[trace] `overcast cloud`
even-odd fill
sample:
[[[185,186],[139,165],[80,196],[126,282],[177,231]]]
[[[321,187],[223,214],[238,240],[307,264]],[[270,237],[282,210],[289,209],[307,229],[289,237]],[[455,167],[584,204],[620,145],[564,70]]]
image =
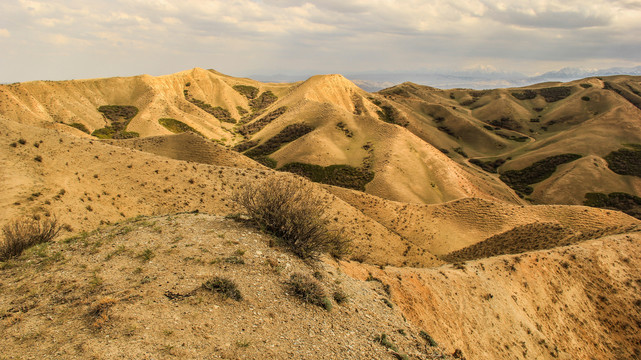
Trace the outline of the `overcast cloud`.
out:
[[[565,67],[598,68],[641,65],[641,0],[550,1],[546,0],[433,0],[429,1],[359,0],[294,1],[288,0],[32,0],[1,0],[0,5],[0,83],[41,79],[64,79],[143,74],[162,75],[195,67],[210,68],[235,76],[286,74],[351,73],[366,72],[493,70],[522,72],[531,75]]]

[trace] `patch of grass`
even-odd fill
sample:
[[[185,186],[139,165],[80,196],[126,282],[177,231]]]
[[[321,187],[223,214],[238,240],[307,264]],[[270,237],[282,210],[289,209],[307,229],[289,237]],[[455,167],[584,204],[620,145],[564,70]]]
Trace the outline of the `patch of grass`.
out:
[[[261,181],[247,184],[234,194],[234,200],[247,210],[249,215],[266,230],[280,239],[281,243],[301,258],[316,258],[320,253],[327,252],[334,256],[339,257],[347,253],[350,242],[342,234],[342,230],[333,231],[328,228],[330,221],[329,216],[325,210],[325,204],[321,198],[313,195],[312,185],[301,180],[276,175],[272,175]]]
[[[223,277],[216,276],[202,284],[202,288],[211,292],[220,294],[225,298],[230,298],[237,301],[241,301],[243,298],[235,283],[231,280]]]
[[[10,258],[18,256],[25,250],[35,245],[48,242],[55,238],[61,229],[61,227],[55,218],[48,218],[40,220],[25,217],[13,221],[7,224],[2,228],[3,240],[0,244],[0,261],[4,261]]]
[[[329,312],[332,308],[332,305],[327,296],[324,290],[318,281],[310,276],[299,273],[293,273],[287,283],[288,287],[293,293],[304,301],[308,303],[322,307]]]
[[[185,89],[184,94],[185,99],[193,104],[216,118],[221,121],[235,124],[237,121],[231,117],[231,115],[229,111],[219,106],[215,107],[201,100],[194,98],[190,95],[189,90]]]
[[[163,126],[168,130],[174,133],[181,133],[185,132],[190,131],[203,136],[200,132],[196,130],[192,127],[178,120],[171,118],[160,118],[158,121],[159,124]]]
[[[592,86],[591,84],[587,83],[582,83],[579,85],[583,88],[591,88]]]
[[[482,169],[487,172],[493,173],[497,173],[497,169],[507,161],[504,159],[498,158],[500,159],[496,159],[493,161],[484,161],[477,159],[470,159],[469,162],[475,165],[476,165]]]
[[[255,99],[258,94],[259,90],[258,88],[252,86],[244,85],[234,85],[232,88],[242,95],[246,97],[249,100]]]
[[[270,91],[264,91],[260,96],[256,98],[251,100],[249,104],[250,108],[255,112],[260,111],[268,107],[277,101],[278,97]]]
[[[540,182],[550,177],[555,172],[558,165],[574,161],[582,157],[582,155],[574,154],[560,154],[540,160],[525,168],[520,170],[510,170],[503,172],[500,176],[500,180],[501,180],[516,191],[521,194],[529,195],[533,192],[533,188],[529,185]]]
[[[333,292],[333,298],[336,303],[340,305],[345,303],[347,302],[349,298],[345,292],[341,289],[339,289]]]
[[[103,128],[94,130],[94,132],[90,135],[103,139],[125,139],[139,137],[139,133],[135,132],[127,132],[126,128],[129,123],[138,113],[138,109],[134,106],[106,105],[98,108],[98,111],[102,113],[104,117],[110,124]]]
[[[315,182],[364,191],[365,185],[374,179],[375,173],[362,168],[358,168],[347,165],[332,165],[325,167],[317,165],[296,162],[284,165],[279,170],[293,173],[307,178]]]
[[[409,122],[401,116],[401,115],[393,106],[387,105],[380,105],[380,110],[377,111],[380,120],[392,124],[400,125],[405,127],[409,125]]]
[[[254,140],[248,140],[240,143],[234,146],[233,149],[234,150],[238,152],[243,152],[249,149],[258,145],[258,141]]]
[[[519,130],[521,129],[521,125],[510,117],[501,117],[500,119],[496,119],[489,122],[491,126],[493,126],[510,130]]]
[[[139,258],[142,262],[147,262],[151,260],[155,255],[151,249],[146,249],[135,257]]]

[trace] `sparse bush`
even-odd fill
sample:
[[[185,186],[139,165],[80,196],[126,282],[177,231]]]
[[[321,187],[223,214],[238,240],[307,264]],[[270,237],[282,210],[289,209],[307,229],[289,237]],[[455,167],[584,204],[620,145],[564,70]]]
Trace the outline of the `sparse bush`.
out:
[[[287,283],[293,293],[298,296],[304,301],[308,303],[322,307],[327,310],[330,311],[332,307],[331,301],[327,297],[325,292],[319,282],[315,279],[309,276],[299,273],[293,273]]]
[[[294,179],[273,175],[260,182],[248,184],[240,189],[234,196],[235,201],[245,208],[251,217],[266,230],[279,238],[284,245],[301,258],[315,258],[323,252],[328,252],[334,256],[340,256],[348,253],[349,241],[343,236],[342,231],[333,231],[328,229],[329,217],[325,210],[325,204],[320,197],[313,195],[314,190],[311,185],[300,179]]]
[[[385,333],[384,333],[379,336],[375,336],[375,341],[379,343],[387,348],[396,352],[398,351],[398,349],[395,344],[391,341]]]
[[[366,168],[360,167],[358,168],[347,165],[332,165],[325,167],[319,165],[294,162],[283,166],[279,170],[293,173],[307,178],[314,182],[326,184],[363,191],[365,190],[365,185],[374,179],[375,173],[367,170]]]
[[[334,291],[333,296],[335,302],[340,305],[341,304],[345,303],[348,301],[348,297],[346,293],[341,289],[337,289],[339,290]]]
[[[242,296],[235,283],[231,280],[223,277],[216,276],[202,284],[202,288],[211,292],[217,293],[221,295],[226,298],[230,298],[237,301],[242,301]]]
[[[23,218],[14,221],[4,226],[2,230],[4,239],[0,246],[0,260],[3,261],[19,255],[28,248],[35,245],[51,241],[60,231],[61,227],[55,218],[49,218],[42,220],[36,220],[32,218]]]
[[[34,157],[34,160],[37,162],[42,162],[42,157],[39,155],[38,155]]]
[[[23,138],[22,138],[18,140],[18,143],[22,145],[25,145],[26,144],[26,140]]]
[[[590,97],[586,96],[583,96],[582,95],[581,100],[586,101],[590,101]]]

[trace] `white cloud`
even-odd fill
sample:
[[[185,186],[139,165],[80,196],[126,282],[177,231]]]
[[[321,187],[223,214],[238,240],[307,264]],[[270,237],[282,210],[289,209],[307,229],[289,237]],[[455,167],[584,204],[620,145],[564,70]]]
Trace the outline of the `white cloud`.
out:
[[[6,29],[4,29],[0,28],[0,38],[7,38],[11,37],[11,33]]]

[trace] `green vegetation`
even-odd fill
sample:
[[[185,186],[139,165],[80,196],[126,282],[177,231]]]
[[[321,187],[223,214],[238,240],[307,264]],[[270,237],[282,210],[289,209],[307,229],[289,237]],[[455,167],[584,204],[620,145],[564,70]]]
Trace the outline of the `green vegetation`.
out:
[[[302,259],[317,258],[322,252],[327,252],[334,256],[339,257],[347,253],[351,242],[343,236],[343,230],[332,231],[328,227],[330,220],[322,197],[314,195],[313,185],[301,179],[278,175],[272,175],[261,181],[248,183],[239,189],[234,195],[234,200],[245,209],[250,216],[255,221],[264,229],[278,238],[280,243]]]
[[[632,149],[624,148],[612,152],[604,157],[608,164],[608,167],[614,172],[621,175],[629,175],[641,177],[641,149],[631,144]]]
[[[347,188],[363,191],[365,190],[365,185],[374,179],[374,173],[361,168],[358,168],[347,165],[332,165],[325,167],[317,165],[296,162],[285,165],[278,170],[290,172],[307,178],[315,182]]]
[[[255,133],[259,131],[263,128],[268,124],[286,112],[287,107],[281,107],[275,110],[274,110],[266,115],[262,118],[252,123],[244,125],[238,129],[238,132],[243,135],[250,135]]]
[[[113,122],[121,121],[123,118],[127,123],[136,116],[138,112],[138,107],[133,106],[109,105],[99,106],[98,111],[101,112],[105,117],[105,118]]]
[[[258,141],[254,140],[246,140],[248,141],[244,141],[234,146],[233,149],[234,150],[238,152],[243,152],[249,149],[258,145]]]
[[[503,118],[493,120],[489,122],[491,126],[492,125],[496,127],[512,130],[519,130],[521,129],[521,125],[517,122],[509,117],[501,117]]]
[[[185,89],[183,91],[185,99],[201,109],[206,112],[223,122],[231,123],[235,124],[237,121],[233,118],[228,110],[223,108],[219,106],[215,107],[201,100],[194,98],[189,94],[189,90]]]
[[[239,93],[244,96],[249,100],[255,99],[258,94],[259,90],[258,88],[252,86],[244,85],[234,85],[233,88],[235,90]]]
[[[586,96],[582,96],[581,99],[582,100],[588,102],[586,101],[590,101],[590,97]]]
[[[554,87],[546,88],[535,90],[526,90],[519,92],[512,92],[511,95],[519,100],[529,100],[534,99],[537,95],[541,95],[545,100],[547,102],[555,102],[563,99],[569,96],[571,93],[572,88],[565,86],[561,86],[559,87]]]
[[[610,194],[598,193],[586,193],[585,196],[584,205],[594,207],[618,210],[641,220],[641,198],[631,194],[620,192],[615,192]]]
[[[419,333],[420,336],[424,339],[425,339],[429,346],[433,347],[437,347],[438,345],[438,344],[426,331],[422,330]]]
[[[258,146],[256,141],[250,141],[240,144],[236,149],[250,148],[256,146],[252,149],[245,152],[245,155],[268,167],[275,168],[278,162],[266,156],[277,151],[282,146],[295,140],[312,131],[313,128],[304,124],[299,123],[297,124],[288,125],[275,136],[269,139],[262,144]]]
[[[588,89],[586,88],[591,88],[592,86],[591,84],[587,83],[582,83],[579,85],[583,88]]]
[[[469,162],[475,165],[476,165],[482,169],[487,172],[493,173],[497,173],[497,169],[505,163],[507,161],[504,159],[499,158],[492,161],[484,161],[477,159],[470,159]]]
[[[445,126],[438,126],[437,129],[453,137],[456,137],[456,135],[449,127]]]
[[[539,89],[539,94],[544,97],[545,101],[549,103],[558,101],[563,99],[571,95],[572,87],[563,86],[558,87],[554,87]]]
[[[393,106],[387,105],[380,105],[380,110],[377,111],[380,120],[389,123],[398,125],[406,127],[410,123],[400,115],[398,111]]]
[[[246,152],[245,155],[253,158],[274,153],[283,145],[291,142],[314,130],[311,126],[300,123],[288,125],[276,135],[266,141],[262,144]]]
[[[516,191],[521,195],[528,195],[532,193],[533,189],[530,185],[543,181],[552,175],[556,170],[556,166],[576,160],[583,156],[576,154],[560,154],[543,159],[521,170],[510,170],[503,172],[500,176],[501,180]]]
[[[315,279],[307,275],[300,273],[293,273],[287,283],[288,286],[293,293],[304,301],[308,303],[322,307],[329,312],[332,308],[332,304],[320,283]]]
[[[537,92],[532,90],[525,90],[521,92],[512,92],[511,95],[517,99],[520,100],[529,100],[533,99],[537,96]]]
[[[522,136],[510,135],[499,132],[496,132],[496,135],[501,137],[512,141],[523,142],[527,141],[529,138],[526,136]]]
[[[88,134],[90,134],[90,132],[89,130],[84,124],[75,122],[76,123],[66,124],[67,125],[77,129]]]
[[[458,147],[453,149],[454,151],[465,158],[468,158],[468,156],[466,152],[464,151],[462,147]]]
[[[398,349],[394,343],[393,345],[393,342],[389,340],[388,336],[384,333],[379,336],[375,336],[375,341],[379,343],[385,347],[396,352],[398,351]]]
[[[42,220],[37,220],[33,218],[22,218],[6,224],[2,229],[3,240],[0,244],[0,261],[4,261],[10,258],[18,256],[25,250],[35,245],[51,241],[60,231],[61,227],[55,218],[49,218]]]
[[[202,288],[211,292],[220,294],[225,298],[230,298],[237,301],[242,301],[242,296],[235,283],[231,280],[227,278],[216,276],[202,284]]]
[[[174,133],[181,133],[185,132],[190,131],[203,136],[201,133],[190,126],[178,120],[171,118],[162,118],[158,120],[159,124],[163,126],[168,130]]]
[[[255,112],[260,111],[268,107],[277,101],[278,97],[270,91],[266,91],[261,94],[258,98],[251,100],[249,104],[251,109]]]
[[[125,139],[139,137],[139,133],[135,132],[127,132],[125,130],[129,123],[138,113],[138,109],[134,106],[106,105],[98,107],[98,111],[102,113],[106,120],[108,120],[111,124],[103,128],[95,130],[91,135],[102,139]]]

